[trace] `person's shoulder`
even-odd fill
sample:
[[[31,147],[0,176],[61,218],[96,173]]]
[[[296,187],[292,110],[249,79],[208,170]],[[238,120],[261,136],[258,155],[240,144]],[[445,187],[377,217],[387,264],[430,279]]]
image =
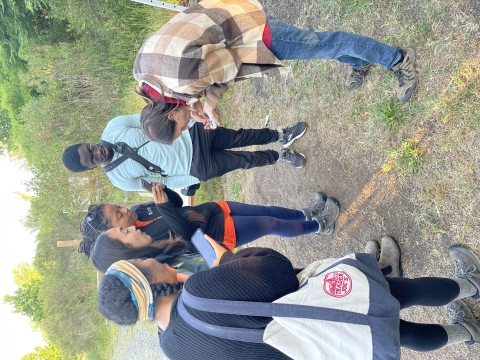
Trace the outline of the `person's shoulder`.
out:
[[[132,114],[130,115],[121,115],[114,118],[107,123],[107,128],[110,126],[120,124],[124,125],[130,122],[140,122],[140,114]]]
[[[132,115],[124,115],[118,116],[108,122],[106,126],[102,135],[102,140],[113,142],[120,141],[124,141],[124,139],[119,140],[116,136],[123,136],[123,134],[130,129],[141,130],[140,119],[140,114],[134,114]]]

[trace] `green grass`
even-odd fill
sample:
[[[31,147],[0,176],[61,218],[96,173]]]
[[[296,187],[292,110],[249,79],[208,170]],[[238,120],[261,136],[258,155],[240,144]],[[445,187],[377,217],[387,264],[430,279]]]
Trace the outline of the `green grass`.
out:
[[[394,132],[398,131],[401,125],[406,119],[406,111],[403,111],[400,103],[395,99],[389,98],[377,104],[374,108],[372,112],[373,117],[376,121],[385,126],[387,130]]]
[[[197,191],[197,197],[198,204],[209,202],[215,202],[224,199],[223,192],[223,178],[215,178],[209,180],[202,183],[200,187]]]

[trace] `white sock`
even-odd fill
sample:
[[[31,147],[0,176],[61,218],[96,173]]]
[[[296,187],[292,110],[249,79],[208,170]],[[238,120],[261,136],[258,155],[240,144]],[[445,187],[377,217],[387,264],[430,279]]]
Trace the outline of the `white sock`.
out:
[[[470,333],[466,328],[459,324],[445,325],[441,325],[444,328],[447,333],[448,339],[446,346],[462,342],[470,341],[472,337]]]

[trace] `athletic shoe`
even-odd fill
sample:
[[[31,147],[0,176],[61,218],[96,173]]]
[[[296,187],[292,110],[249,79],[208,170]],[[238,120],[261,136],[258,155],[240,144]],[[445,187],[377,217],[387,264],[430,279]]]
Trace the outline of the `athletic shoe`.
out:
[[[462,326],[469,332],[471,336],[471,340],[464,342],[468,345],[472,345],[476,343],[480,343],[480,323],[474,316],[467,304],[462,300],[456,300],[446,305],[445,307],[448,316],[452,323],[453,324],[458,324]]]
[[[364,252],[370,254],[374,255],[376,260],[378,261],[380,252],[380,250],[378,242],[375,240],[371,240],[366,243],[365,250]]]
[[[349,76],[346,81],[346,87],[348,90],[352,90],[357,88],[360,87],[363,83],[366,76],[369,70],[373,65],[374,64],[366,62],[364,65],[359,68],[352,68],[352,70]]]
[[[416,57],[415,50],[411,48],[400,49],[404,57],[403,61],[393,66],[392,71],[398,82],[397,93],[397,97],[400,103],[404,103],[410,100],[410,99],[415,92],[418,84],[418,76],[415,69]]]
[[[283,129],[283,134],[279,134],[279,141],[283,146],[284,147],[288,147],[297,139],[303,136],[305,132],[307,127],[305,122],[298,122],[295,126],[291,127],[287,127]]]
[[[300,153],[294,151],[288,148],[287,148],[280,150],[280,156],[279,160],[281,160],[289,163],[296,168],[302,168],[306,160],[304,155]]]
[[[317,192],[314,197],[310,205],[309,205],[305,208],[300,209],[304,214],[307,220],[308,221],[312,220],[312,217],[318,214],[323,211],[327,197],[323,192]]]
[[[452,259],[454,267],[455,277],[465,279],[472,283],[477,289],[477,293],[471,298],[478,299],[480,296],[480,262],[477,256],[472,252],[468,249],[462,246],[458,245],[453,245],[448,250],[449,254]]]
[[[324,209],[321,213],[311,218],[321,224],[325,225],[319,227],[319,231],[315,233],[318,234],[330,235],[334,232],[335,222],[338,217],[340,209],[340,204],[336,199],[332,198],[327,198]]]
[[[380,268],[385,276],[394,277],[401,277],[400,260],[400,252],[399,248],[395,242],[391,237],[386,236],[381,239],[381,247],[380,256],[378,262]]]

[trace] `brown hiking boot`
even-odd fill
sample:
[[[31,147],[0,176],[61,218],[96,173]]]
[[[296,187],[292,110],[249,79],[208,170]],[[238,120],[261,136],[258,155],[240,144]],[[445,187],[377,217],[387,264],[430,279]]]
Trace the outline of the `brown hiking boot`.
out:
[[[381,239],[381,250],[379,259],[378,264],[384,275],[390,277],[401,277],[400,260],[400,251],[396,243],[391,237],[386,236]]]
[[[374,64],[370,63],[366,62],[364,65],[359,68],[352,68],[352,71],[346,81],[346,87],[348,90],[352,90],[357,88],[361,86],[362,85],[367,74],[369,70],[373,65]]]
[[[414,48],[406,48],[404,49],[400,49],[404,58],[402,62],[395,65],[391,70],[393,71],[394,75],[398,82],[397,97],[400,103],[404,103],[410,100],[410,99],[415,92],[418,84],[418,76],[415,69],[416,61],[416,56]]]

